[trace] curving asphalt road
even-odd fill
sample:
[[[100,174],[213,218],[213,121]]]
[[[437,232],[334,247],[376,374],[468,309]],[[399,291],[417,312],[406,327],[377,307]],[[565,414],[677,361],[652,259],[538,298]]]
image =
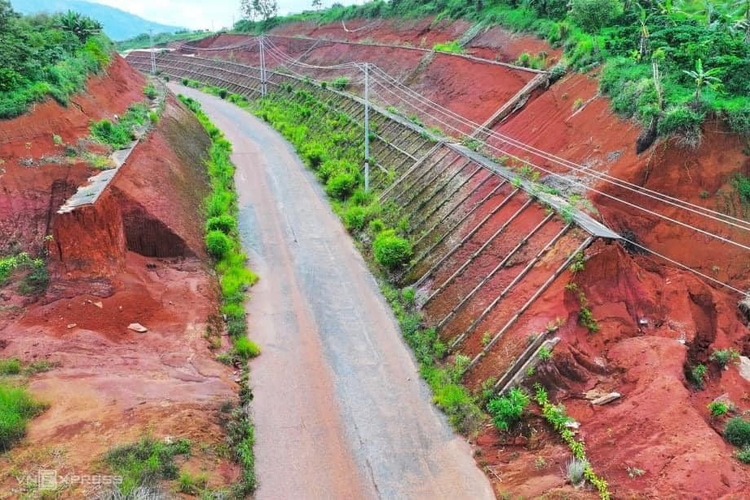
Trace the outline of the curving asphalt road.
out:
[[[452,431],[441,414],[430,402],[431,396],[408,349],[403,342],[396,321],[365,264],[337,217],[331,210],[318,183],[283,138],[257,118],[227,102],[192,89],[170,84],[172,89],[199,100],[208,115],[233,144],[240,209],[242,241],[261,280],[254,288],[248,308],[251,337],[260,343],[264,353],[252,363],[257,471],[260,483],[257,499],[344,498],[464,498],[471,499],[494,498],[490,484],[472,459],[469,445]]]

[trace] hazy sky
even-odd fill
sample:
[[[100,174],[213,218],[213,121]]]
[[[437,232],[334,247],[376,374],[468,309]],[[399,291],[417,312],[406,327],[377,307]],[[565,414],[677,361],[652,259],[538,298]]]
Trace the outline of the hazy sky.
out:
[[[241,19],[240,6],[240,0],[98,0],[87,0],[92,2],[109,5],[138,15],[149,20],[172,25],[184,26],[195,29],[201,28],[216,29],[231,26],[233,20]],[[279,11],[283,14],[311,9],[311,0],[278,0]],[[361,0],[338,0],[345,5],[363,2]],[[329,6],[334,0],[323,0],[323,6]]]

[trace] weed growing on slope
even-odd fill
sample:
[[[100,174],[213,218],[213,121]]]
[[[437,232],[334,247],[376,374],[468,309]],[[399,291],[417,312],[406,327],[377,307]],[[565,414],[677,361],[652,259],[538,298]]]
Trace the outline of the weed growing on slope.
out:
[[[731,363],[739,359],[740,353],[736,350],[732,348],[726,349],[715,349],[712,353],[709,359],[713,362],[720,368],[724,368]]]
[[[536,384],[534,398],[535,402],[541,407],[543,416],[559,435],[568,446],[572,453],[574,459],[583,464],[583,477],[595,487],[596,487],[602,500],[608,500],[612,497],[609,491],[607,482],[596,474],[589,461],[586,454],[584,442],[576,439],[573,431],[567,425],[571,420],[566,413],[564,405],[560,404],[556,405],[550,402],[546,391],[540,384]]]
[[[507,432],[512,430],[517,427],[521,420],[524,411],[530,401],[528,394],[520,388],[514,388],[505,396],[499,397],[491,399],[487,406],[489,412],[492,417],[494,425],[499,429]]]
[[[3,258],[0,258],[0,287],[7,284],[15,273],[25,273],[20,279],[18,290],[22,295],[34,295],[43,292],[47,287],[49,283],[49,275],[46,261],[41,258],[32,258],[26,253],[20,253],[16,255]]]
[[[106,119],[91,123],[91,136],[96,140],[111,147],[116,150],[125,148],[136,138],[135,133],[135,128],[146,124],[149,119],[148,114],[148,107],[143,103],[137,103],[129,107],[127,111],[116,123]]]
[[[460,54],[466,52],[456,39],[448,42],[435,44],[433,48],[434,51],[439,52],[455,53]]]
[[[0,453],[8,450],[25,436],[27,422],[45,410],[47,406],[33,399],[24,387],[17,386],[5,381],[0,381]]]
[[[112,471],[122,477],[122,481],[119,485],[120,492],[127,497],[142,487],[154,487],[159,480],[173,480],[178,478],[179,468],[175,462],[175,457],[189,455],[191,451],[191,442],[185,439],[180,439],[173,442],[158,441],[149,437],[145,437],[136,443],[120,446],[109,451],[104,458],[105,463],[110,467]]]
[[[724,432],[724,436],[728,442],[738,447],[745,447],[750,446],[750,419],[739,417],[735,417],[727,422]]]

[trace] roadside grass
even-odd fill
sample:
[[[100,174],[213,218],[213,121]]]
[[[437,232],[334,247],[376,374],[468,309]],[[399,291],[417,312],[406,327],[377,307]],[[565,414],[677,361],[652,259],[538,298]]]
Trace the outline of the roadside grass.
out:
[[[374,262],[380,275],[381,290],[393,309],[407,343],[416,355],[421,374],[433,391],[433,402],[443,410],[452,426],[459,432],[469,435],[476,433],[487,419],[476,398],[459,382],[465,366],[464,359],[458,359],[454,365],[441,363],[446,348],[439,340],[435,329],[424,327],[421,316],[416,309],[414,291],[408,288],[401,292],[387,281],[409,262],[413,254],[412,245],[407,232],[408,223],[391,204],[380,204],[376,193],[364,193],[364,177],[359,170],[364,158],[362,142],[363,129],[344,114],[334,111],[311,93],[303,90],[293,90],[289,87],[282,91],[281,95],[253,102],[231,94],[226,98],[251,111],[279,131],[296,149],[303,160],[325,187],[331,204],[366,256]],[[193,86],[218,96],[218,89],[194,82]]]
[[[233,350],[216,358],[240,367],[240,406],[232,410],[225,422],[226,431],[233,458],[242,468],[241,478],[231,489],[236,498],[243,498],[253,493],[257,487],[257,479],[255,473],[255,458],[253,448],[255,441],[253,424],[249,414],[249,406],[253,396],[249,383],[249,368],[247,360],[260,354],[260,347],[247,337],[247,323],[244,305],[250,288],[260,278],[247,268],[247,255],[243,252],[237,229],[237,200],[234,182],[235,168],[231,161],[232,145],[202,110],[199,103],[191,98],[179,95],[179,99],[193,112],[208,134],[212,142],[206,166],[212,190],[203,203],[207,218],[206,227],[206,243],[210,254],[214,257],[221,288],[222,312],[225,316],[227,331],[233,344]]]

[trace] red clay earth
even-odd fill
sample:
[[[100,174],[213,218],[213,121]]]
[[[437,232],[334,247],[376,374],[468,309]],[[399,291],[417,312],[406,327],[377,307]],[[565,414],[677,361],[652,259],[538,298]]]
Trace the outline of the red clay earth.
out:
[[[145,83],[143,77],[135,72],[121,58],[115,58],[106,76],[90,78],[86,93],[73,96],[69,107],[63,107],[51,100],[35,105],[32,112],[12,120],[0,120],[0,233],[0,253],[4,254],[20,249],[36,252],[40,250],[43,237],[49,233],[51,207],[60,205],[92,172],[82,161],[71,162],[66,158],[64,144],[77,145],[78,141],[87,138],[90,121],[123,114],[130,104],[143,99],[142,89]],[[55,145],[53,135],[59,135],[63,144]]]
[[[566,271],[531,307],[466,380],[474,388],[487,376],[497,376],[498,367],[510,361],[501,351],[507,347],[512,356],[530,334],[542,332],[548,323],[560,317],[565,322],[557,333],[561,339],[552,362],[540,367],[532,380],[542,381],[582,424],[580,432],[595,468],[608,480],[615,497],[646,496],[711,498],[741,496],[750,482],[748,469],[731,456],[735,450],[720,437],[724,422],[710,419],[705,405],[725,392],[741,411],[747,409],[748,382],[740,378],[735,365],[722,372],[707,360],[713,349],[732,347],[749,356],[750,335],[736,307],[738,297],[710,286],[693,275],[644,256],[627,254],[619,245],[597,242],[587,252],[586,270],[573,277]],[[560,156],[614,176],[700,205],[742,217],[742,208],[730,183],[733,172],[750,170],[742,139],[727,133],[721,124],[707,123],[703,140],[697,150],[686,149],[673,141],[661,141],[640,155],[635,155],[635,141],[642,129],[614,115],[607,99],[598,95],[598,74],[569,75],[532,99],[495,129]],[[744,252],[665,222],[658,222],[602,196],[590,195],[605,222],[617,231],[631,231],[640,242],[743,289],[749,285],[749,263]],[[558,490],[567,454],[553,436],[548,436],[535,418],[529,425],[542,432],[527,438],[509,438],[488,427],[477,438],[479,462],[488,466],[497,492],[535,496]],[[476,121],[488,116],[506,101],[494,97],[481,101],[487,82],[458,58],[442,55],[430,64],[426,72],[411,75],[406,81],[416,89],[425,91],[422,81],[434,84],[428,96],[451,96],[450,106]],[[472,41],[477,53],[487,55],[485,47],[492,47],[502,60],[514,60],[520,52],[547,52],[553,60],[560,54],[542,42],[516,38],[497,27]],[[288,25],[275,29],[274,34],[319,36],[323,32],[339,38],[397,42],[400,31],[383,21],[360,34],[344,34],[339,24],[320,28],[309,25]],[[679,213],[652,201],[598,182],[595,186],[608,194],[626,195],[638,204],[747,243],[747,238],[715,223]],[[577,324],[578,298],[564,286],[575,278],[601,328],[594,334]],[[349,45],[339,51],[315,48],[317,64],[348,62],[367,49]],[[711,367],[705,389],[697,390],[686,380],[684,369],[701,362]],[[621,400],[603,407],[592,407],[583,395],[591,389],[602,392],[615,390],[623,394]],[[407,69],[399,70],[391,49],[368,52],[369,61],[394,68],[394,76],[405,77]],[[481,293],[478,300],[488,304],[498,289]],[[418,267],[423,271],[440,256],[439,250]],[[458,242],[472,224],[469,220],[451,241]],[[476,352],[482,334],[475,334],[468,350]],[[494,67],[486,69],[489,79],[507,72]],[[311,44],[299,46],[289,54],[299,57]],[[645,470],[644,475],[629,477],[628,467]],[[563,174],[568,170],[546,162],[544,167]],[[408,68],[415,68],[415,58],[404,51]],[[536,467],[537,456],[547,457],[547,465]],[[467,76],[476,82],[465,94]],[[400,39],[412,43],[418,36],[411,34]],[[576,491],[572,496],[593,496],[591,492]],[[522,304],[502,305],[509,312]],[[487,209],[470,218],[476,223]],[[518,295],[519,303],[534,290]],[[450,217],[455,221],[468,207]],[[452,245],[447,242],[439,247],[443,252]],[[429,316],[428,321],[438,321],[441,315]],[[456,31],[444,39],[459,38]],[[349,28],[365,25],[351,22]]]
[[[29,388],[35,397],[50,404],[49,409],[29,423],[27,439],[0,459],[0,491],[12,496],[19,486],[17,472],[33,475],[40,469],[56,469],[59,474],[105,473],[100,459],[111,447],[135,441],[147,434],[157,438],[184,437],[194,442],[192,458],[182,464],[184,471],[208,473],[211,487],[227,486],[240,473],[221,450],[225,447],[219,408],[224,401],[237,402],[237,389],[231,369],[217,362],[203,335],[209,327],[217,329],[217,283],[207,263],[202,240],[203,220],[198,210],[208,189],[203,161],[210,140],[191,113],[170,96],[159,124],[142,141],[97,203],[63,215],[55,213],[67,196],[96,171],[80,161],[72,165],[39,161],[46,156],[60,156],[62,147],[54,144],[53,134],[61,135],[64,144],[76,144],[88,136],[89,121],[123,113],[129,104],[143,100],[144,79],[117,56],[107,74],[90,80],[87,93],[76,96],[68,109],[47,101],[20,118],[0,122],[2,173],[0,241],[4,242],[3,253],[11,249],[38,253],[45,243],[49,253],[51,284],[41,297],[23,297],[13,282],[0,291],[0,334],[3,358],[16,356],[26,362],[45,360],[59,364],[54,370],[30,377]],[[65,490],[65,496],[93,495],[98,487],[78,485]],[[137,322],[149,328],[147,333],[132,332],[127,325]],[[34,158],[33,166],[19,166],[18,159]],[[44,243],[46,233],[54,237]]]

